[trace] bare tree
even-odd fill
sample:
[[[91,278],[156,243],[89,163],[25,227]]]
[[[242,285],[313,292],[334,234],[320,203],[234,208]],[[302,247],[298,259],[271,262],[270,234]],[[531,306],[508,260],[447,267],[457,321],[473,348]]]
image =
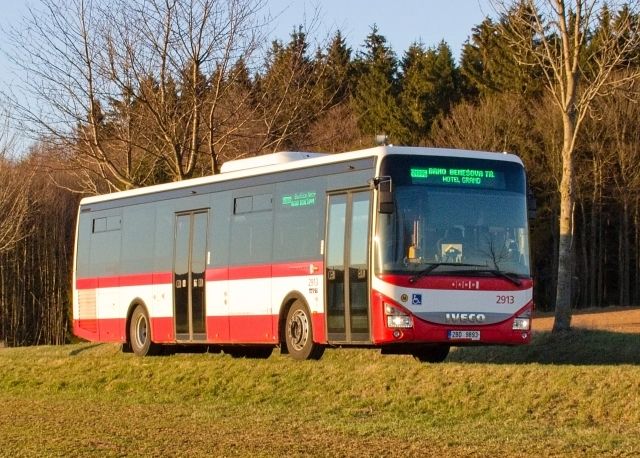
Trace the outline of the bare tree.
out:
[[[636,61],[638,57],[637,50],[640,45],[640,30],[637,16],[638,2],[625,2],[625,7],[609,2],[608,7],[615,11],[616,6],[620,6],[618,15],[610,15],[605,3],[595,0],[520,0],[517,4],[523,14],[514,14],[503,30],[521,64],[538,66],[541,70],[548,91],[563,122],[562,160],[562,176],[560,186],[560,208],[557,286],[554,331],[564,331],[570,329],[573,240],[574,231],[573,218],[575,199],[575,165],[576,143],[581,131],[581,126],[595,99],[608,93],[613,88],[640,77]],[[506,15],[510,8],[503,2],[497,1],[497,8]],[[625,68],[628,72],[617,72]]]
[[[0,121],[0,254],[13,248],[17,243],[28,235],[27,224],[26,225],[29,208],[29,184],[34,172],[28,172],[12,160],[13,150],[15,143],[15,137],[11,132],[8,121],[9,116],[1,116]]]
[[[594,108],[601,117],[600,122],[603,126],[603,136],[606,142],[603,148],[603,155],[607,154],[615,172],[611,178],[612,190],[620,207],[620,219],[618,229],[618,251],[617,255],[618,273],[618,305],[631,305],[631,275],[632,253],[630,236],[632,231],[633,208],[639,194],[638,190],[640,186],[640,152],[638,148],[640,141],[640,132],[637,121],[640,116],[640,108],[637,97],[640,84],[626,85],[612,93],[609,97],[598,101]]]
[[[98,191],[126,189],[165,180],[180,180],[192,176],[203,158],[210,157],[213,170],[217,167],[214,146],[216,107],[231,83],[228,70],[238,59],[251,60],[260,40],[262,0],[110,0],[102,2],[87,0],[42,0],[40,10],[31,9],[23,24],[11,31],[9,36],[13,46],[13,60],[25,77],[17,93],[10,94],[18,117],[35,138],[49,140],[64,156],[62,162],[81,175],[79,190]]]

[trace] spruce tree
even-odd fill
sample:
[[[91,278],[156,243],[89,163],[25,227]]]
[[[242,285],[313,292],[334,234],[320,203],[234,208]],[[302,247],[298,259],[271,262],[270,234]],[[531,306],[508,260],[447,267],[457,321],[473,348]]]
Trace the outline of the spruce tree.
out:
[[[345,40],[340,31],[338,30],[333,37],[327,49],[326,55],[322,57],[324,61],[325,76],[324,83],[326,94],[330,100],[332,105],[342,102],[350,95],[353,89],[354,79],[354,71],[351,56],[351,50],[347,45]]]
[[[506,34],[516,32],[512,23],[519,23],[524,20],[533,20],[529,11],[523,7],[519,7],[512,10],[497,23],[488,18],[472,29],[472,36],[463,46],[460,66],[462,75],[469,83],[471,94],[486,96],[492,94],[508,92],[520,95],[537,97],[542,95],[543,89],[540,77],[540,69],[528,55],[516,55],[510,47],[510,38]],[[525,35],[530,32],[526,30],[521,30],[517,33]],[[532,43],[535,37],[531,37]]]
[[[426,138],[436,117],[442,114],[448,113],[453,103],[460,98],[459,92],[458,71],[455,66],[451,52],[446,42],[442,41],[436,49],[425,50],[423,45],[419,43],[412,44],[406,52],[401,63],[402,74],[401,79],[400,107],[403,115],[402,119],[410,142],[417,145]]]
[[[401,123],[401,114],[397,99],[398,95],[397,60],[394,53],[388,45],[385,37],[379,33],[378,29],[375,24],[365,41],[365,50],[360,54],[356,64],[357,66],[358,78],[353,99],[353,107],[358,117],[360,130],[366,135],[387,134],[392,142],[401,143],[407,140],[407,131]]]

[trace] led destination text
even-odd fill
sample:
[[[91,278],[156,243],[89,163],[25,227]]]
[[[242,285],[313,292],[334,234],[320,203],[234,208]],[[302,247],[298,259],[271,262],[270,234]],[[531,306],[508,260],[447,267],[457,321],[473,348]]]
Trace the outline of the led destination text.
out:
[[[411,168],[410,173],[413,183],[478,186],[493,188],[502,187],[503,180],[498,180],[501,176],[501,172],[490,170],[463,168],[447,168],[432,167],[428,168]]]
[[[302,207],[315,205],[316,201],[316,192],[302,192],[300,193],[296,193],[292,195],[286,195],[282,197],[282,205],[292,207]]]

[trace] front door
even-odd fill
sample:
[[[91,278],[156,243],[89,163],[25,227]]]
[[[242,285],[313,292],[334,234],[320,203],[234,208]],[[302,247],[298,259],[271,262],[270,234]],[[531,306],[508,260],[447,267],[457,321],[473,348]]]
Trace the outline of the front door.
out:
[[[325,261],[327,327],[329,341],[334,342],[356,343],[369,341],[369,277],[368,264],[370,221],[370,206],[371,192],[367,191],[354,191],[330,195],[328,205]]]
[[[176,341],[198,341],[206,339],[205,275],[206,270],[208,211],[198,211],[196,212],[181,213],[176,215],[174,255],[174,308]]]

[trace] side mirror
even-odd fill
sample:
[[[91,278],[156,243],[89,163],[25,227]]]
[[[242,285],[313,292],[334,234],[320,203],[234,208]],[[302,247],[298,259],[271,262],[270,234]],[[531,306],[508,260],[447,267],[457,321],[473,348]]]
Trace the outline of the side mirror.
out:
[[[377,177],[373,179],[373,184],[375,188],[378,192],[378,212],[382,214],[392,214],[394,211],[394,203],[392,187],[392,182],[391,177],[387,176],[383,176],[381,177]]]
[[[528,186],[527,188],[527,214],[529,220],[536,219],[537,207],[536,199],[532,191]]]

